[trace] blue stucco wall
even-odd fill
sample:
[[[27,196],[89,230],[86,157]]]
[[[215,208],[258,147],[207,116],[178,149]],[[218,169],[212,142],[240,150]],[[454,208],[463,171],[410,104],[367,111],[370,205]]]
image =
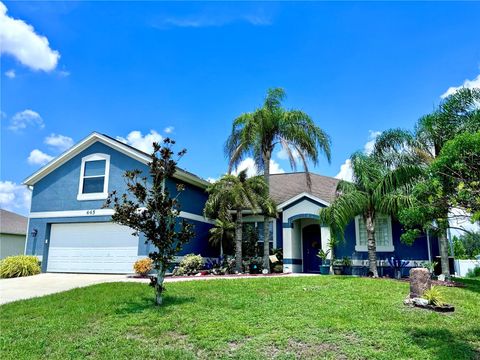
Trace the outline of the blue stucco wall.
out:
[[[377,252],[377,260],[385,260],[393,256],[405,260],[428,260],[428,252],[426,236],[423,236],[417,239],[412,245],[408,245],[402,242],[400,238],[402,231],[401,224],[397,221],[392,219],[392,236],[394,248],[394,252]],[[336,246],[335,253],[337,258],[341,258],[345,256],[360,260],[364,260],[368,259],[368,253],[355,251],[356,238],[355,237],[355,223],[353,220],[347,227],[345,233],[345,241]],[[438,253],[438,246],[435,238],[431,239],[431,245],[432,257]]]
[[[102,207],[104,200],[77,200],[79,184],[81,161],[83,157],[96,153],[102,153],[110,155],[110,172],[109,177],[108,192],[115,190],[119,193],[123,193],[127,190],[123,175],[126,170],[132,170],[137,169],[147,173],[148,167],[144,164],[100,142],[96,142],[86,149],[47,175],[35,184],[32,194],[32,212],[98,209]],[[176,179],[169,179],[167,186],[173,195],[176,195],[176,182],[181,183],[185,185],[185,191],[181,194],[179,198],[181,206],[181,210],[201,215],[207,196],[204,190],[191,184],[187,184]]]
[[[278,215],[276,222],[276,248],[283,248],[283,228],[282,221],[283,215],[281,211]],[[275,238],[274,241],[275,243]]]

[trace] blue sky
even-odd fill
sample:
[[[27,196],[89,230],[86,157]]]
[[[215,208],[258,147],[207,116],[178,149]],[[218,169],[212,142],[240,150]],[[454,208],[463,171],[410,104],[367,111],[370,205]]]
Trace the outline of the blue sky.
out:
[[[1,59],[1,165],[0,206],[26,213],[28,195],[19,184],[46,161],[95,130],[143,146],[153,138],[166,135],[166,129],[188,153],[179,165],[205,178],[217,178],[227,169],[222,150],[234,117],[260,106],[267,88],[279,86],[285,88],[288,96],[285,106],[305,110],[332,137],[332,164],[322,160],[312,171],[334,177],[352,152],[364,148],[376,133],[392,127],[410,128],[420,116],[431,111],[450,87],[480,83],[480,3],[379,3],[228,3],[90,2],[86,3],[36,2],[2,2],[0,35],[3,43]],[[274,158],[276,171],[290,171],[288,163],[276,151]]]

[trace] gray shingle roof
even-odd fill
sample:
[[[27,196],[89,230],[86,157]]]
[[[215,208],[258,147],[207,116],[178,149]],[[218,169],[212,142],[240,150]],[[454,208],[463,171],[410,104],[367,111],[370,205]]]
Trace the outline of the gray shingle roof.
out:
[[[335,197],[336,189],[339,180],[334,178],[311,173],[310,172],[312,184],[310,190],[307,185],[306,176],[304,172],[294,172],[296,173],[274,174],[270,175],[270,194],[277,204],[277,206],[295,196],[305,192],[329,203],[333,202]]]
[[[18,214],[11,212],[6,210],[0,209],[0,233],[15,234],[21,235],[25,235],[27,231],[27,218]]]

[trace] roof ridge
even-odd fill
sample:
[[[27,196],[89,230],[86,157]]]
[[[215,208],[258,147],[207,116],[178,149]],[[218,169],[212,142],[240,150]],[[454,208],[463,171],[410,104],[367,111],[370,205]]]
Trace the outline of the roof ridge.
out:
[[[279,173],[274,174],[270,174],[270,176],[281,176],[292,175],[303,174],[307,173],[305,171],[301,172],[302,171],[297,171],[297,172]],[[341,179],[338,179],[334,177],[320,174],[312,172],[310,172],[310,175],[318,176],[320,177],[327,178],[339,181]]]

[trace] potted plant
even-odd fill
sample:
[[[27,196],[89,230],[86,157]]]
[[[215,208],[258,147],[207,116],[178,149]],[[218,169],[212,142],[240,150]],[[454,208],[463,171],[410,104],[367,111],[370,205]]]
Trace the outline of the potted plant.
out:
[[[394,273],[394,277],[397,279],[401,279],[402,275],[402,269],[406,267],[409,263],[409,262],[410,261],[398,259],[400,258],[390,257],[392,258],[388,258],[388,262],[391,268],[393,269]]]
[[[342,275],[343,271],[343,261],[340,259],[337,259],[333,260],[333,271],[335,275]]]
[[[320,274],[324,275],[328,275],[330,271],[330,266],[328,263],[328,258],[327,260],[328,255],[330,252],[330,250],[327,250],[326,252],[322,249],[321,248],[318,252],[317,256],[321,259],[322,262],[319,268],[320,268]]]
[[[351,275],[352,273],[352,261],[349,257],[345,256],[342,260],[343,270],[343,274],[347,275]]]

